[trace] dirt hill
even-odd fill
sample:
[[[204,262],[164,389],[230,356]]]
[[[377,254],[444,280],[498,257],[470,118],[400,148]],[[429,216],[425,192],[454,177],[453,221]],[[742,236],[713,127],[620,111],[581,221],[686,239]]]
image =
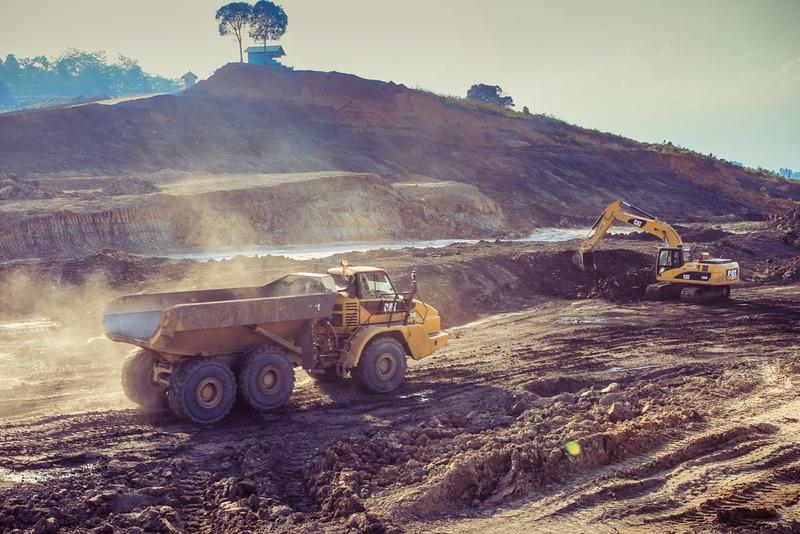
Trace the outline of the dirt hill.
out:
[[[611,199],[620,196],[669,218],[705,217],[782,211],[786,205],[782,197],[800,199],[800,185],[734,167],[721,161],[665,146],[644,145],[628,139],[572,126],[544,116],[505,113],[385,82],[366,80],[352,75],[292,70],[282,67],[230,64],[218,70],[211,78],[182,93],[125,102],[112,106],[90,105],[0,116],[0,168],[24,176],[54,173],[103,174],[149,173],[166,169],[207,172],[297,172],[334,170],[375,173],[393,182],[415,176],[469,183],[499,203],[510,219],[531,221],[542,225],[590,220]]]

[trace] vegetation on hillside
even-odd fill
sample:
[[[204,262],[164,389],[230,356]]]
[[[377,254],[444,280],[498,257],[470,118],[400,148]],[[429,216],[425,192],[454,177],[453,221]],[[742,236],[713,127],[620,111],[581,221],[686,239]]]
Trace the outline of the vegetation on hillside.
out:
[[[116,62],[110,62],[103,51],[89,52],[69,48],[63,55],[56,57],[37,56],[30,58],[18,58],[13,54],[8,54],[5,59],[0,58],[0,111],[12,110],[77,99],[102,96],[112,97],[126,95],[177,91],[180,86],[178,81],[145,73],[136,60],[121,55]]]
[[[513,98],[506,95],[502,95],[503,91],[501,87],[497,85],[479,84],[474,84],[469,89],[466,96],[467,99],[484,103],[496,105],[505,108],[514,108]]]

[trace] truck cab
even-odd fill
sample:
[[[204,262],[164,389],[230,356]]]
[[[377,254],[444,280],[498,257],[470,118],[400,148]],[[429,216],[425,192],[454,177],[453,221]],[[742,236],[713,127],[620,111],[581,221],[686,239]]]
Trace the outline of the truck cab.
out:
[[[398,291],[385,269],[367,266],[344,266],[328,269],[327,273],[332,276],[340,295],[333,309],[332,326],[338,335],[354,336],[350,346],[361,349],[376,335],[390,335],[402,343],[408,354],[414,359],[424,358],[448,343],[448,333],[441,331],[441,317],[435,308],[415,298],[416,287],[407,293]],[[346,361],[344,367],[354,367],[358,361]],[[359,354],[361,350],[352,350],[351,355]]]

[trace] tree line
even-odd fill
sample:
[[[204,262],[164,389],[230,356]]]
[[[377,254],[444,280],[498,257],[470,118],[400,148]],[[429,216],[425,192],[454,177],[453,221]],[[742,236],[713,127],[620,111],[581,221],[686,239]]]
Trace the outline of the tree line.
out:
[[[176,91],[180,86],[178,81],[145,73],[136,60],[121,55],[116,62],[110,62],[102,51],[92,52],[70,49],[60,56],[51,59],[43,55],[27,58],[18,58],[12,53],[0,59],[0,108],[12,109],[26,106],[51,97],[108,96]]]
[[[220,36],[227,36],[232,35],[238,43],[240,58],[240,62],[243,62],[243,53],[242,42],[246,31],[252,39],[266,47],[268,40],[278,40],[285,33],[288,23],[288,18],[282,7],[275,3],[267,0],[259,0],[253,5],[246,2],[235,2],[224,5],[217,10],[215,17],[219,25],[218,29]]]

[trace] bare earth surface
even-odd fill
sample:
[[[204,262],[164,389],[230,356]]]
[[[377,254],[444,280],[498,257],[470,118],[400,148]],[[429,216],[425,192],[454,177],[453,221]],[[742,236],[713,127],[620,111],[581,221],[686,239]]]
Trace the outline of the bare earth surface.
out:
[[[205,429],[177,421],[170,413],[143,414],[125,399],[117,382],[126,347],[97,338],[100,304],[115,293],[176,285],[223,285],[223,281],[252,283],[289,270],[317,270],[336,261],[300,262],[268,258],[202,264],[107,257],[49,266],[75,285],[75,294],[62,290],[73,311],[51,294],[48,306],[36,307],[0,323],[0,352],[5,370],[0,382],[0,530],[175,532],[263,531],[466,532],[551,531],[741,531],[800,528],[800,422],[798,418],[800,285],[750,285],[736,289],[730,302],[708,306],[643,301],[614,283],[642,280],[651,267],[652,243],[629,240],[609,243],[597,260],[605,270],[597,279],[569,267],[570,244],[539,245],[483,244],[353,255],[356,262],[385,265],[402,281],[410,265],[419,267],[423,296],[446,312],[452,345],[425,360],[411,363],[407,382],[394,394],[379,396],[362,392],[348,380],[319,386],[301,373],[290,403],[275,413],[258,415],[241,406],[221,424]],[[124,287],[88,293],[96,269],[110,274]],[[742,263],[753,280],[774,267],[753,260]],[[725,247],[756,248],[761,237],[733,239]],[[4,273],[6,283],[33,269],[19,266]],[[622,265],[630,267],[624,278],[614,277]]]
[[[444,532],[800,532],[800,209],[800,183],[671,145],[647,144],[568,124],[544,115],[513,113],[356,76],[250,65],[230,65],[181,94],[9,114],[0,123],[0,533],[111,532]],[[102,317],[106,302],[120,294],[261,285],[291,271],[322,272],[346,257],[353,264],[384,266],[403,290],[416,269],[421,298],[441,311],[452,342],[428,359],[410,363],[407,381],[395,392],[382,396],[363,392],[348,379],[318,385],[299,371],[295,392],[286,407],[261,415],[238,405],[224,422],[205,428],[183,423],[167,412],[144,413],[123,396],[119,375],[128,347],[103,338]],[[676,223],[687,246],[739,262],[743,281],[730,300],[708,306],[644,301],[644,289],[653,280],[655,242],[633,234],[606,239],[596,250],[597,273],[579,272],[571,262],[578,241],[555,243],[510,242],[535,228],[585,226],[613,199],[621,197]],[[443,247],[368,251],[300,262],[279,256],[245,257],[242,251],[302,244],[424,242],[470,240]],[[215,254],[229,259],[194,261]]]

